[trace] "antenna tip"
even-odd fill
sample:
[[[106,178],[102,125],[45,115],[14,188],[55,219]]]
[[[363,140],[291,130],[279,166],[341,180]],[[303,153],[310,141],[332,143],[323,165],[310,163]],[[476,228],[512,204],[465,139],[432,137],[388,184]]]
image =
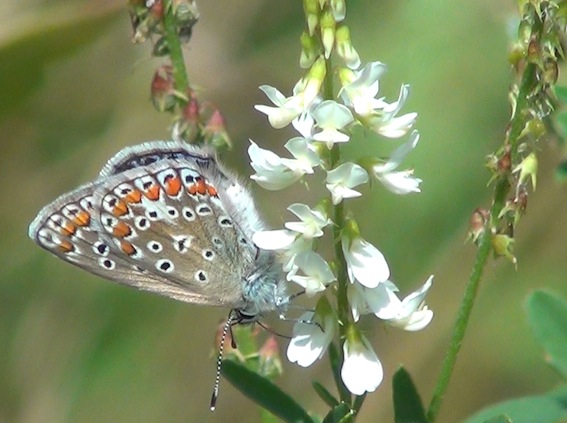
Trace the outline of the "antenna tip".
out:
[[[213,392],[210,403],[210,411],[215,411],[216,407],[216,403],[218,396],[218,392],[214,391],[216,392]]]

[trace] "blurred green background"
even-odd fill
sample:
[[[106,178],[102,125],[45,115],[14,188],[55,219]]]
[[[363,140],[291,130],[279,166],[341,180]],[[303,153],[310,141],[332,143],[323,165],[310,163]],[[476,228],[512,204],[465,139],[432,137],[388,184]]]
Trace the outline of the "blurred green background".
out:
[[[94,177],[107,159],[125,145],[168,137],[169,116],[155,112],[149,101],[149,82],[159,62],[150,58],[149,45],[131,45],[131,29],[124,1],[3,0],[0,4],[0,279],[0,423],[119,422],[258,421],[258,409],[224,381],[216,413],[207,411],[214,375],[214,330],[227,311],[188,305],[111,284],[52,257],[27,239],[27,226],[41,207],[59,195]],[[393,101],[401,83],[411,83],[412,92],[405,111],[417,111],[421,142],[407,162],[424,181],[420,195],[397,197],[376,184],[362,200],[351,201],[366,237],[387,255],[395,280],[405,293],[419,285],[432,273],[437,275],[427,303],[437,313],[430,327],[416,334],[385,330],[370,318],[365,327],[385,368],[386,378],[379,390],[368,397],[359,422],[392,421],[390,378],[402,362],[413,376],[427,404],[440,367],[454,316],[472,265],[475,247],[463,243],[472,209],[489,204],[490,192],[483,158],[502,141],[509,114],[507,94],[511,74],[507,60],[508,39],[517,15],[512,0],[454,1],[389,1],[360,0],[349,2],[347,21],[363,61],[380,60],[390,67],[380,87]],[[567,297],[567,221],[565,189],[554,183],[553,170],[563,152],[556,143],[542,144],[539,181],[517,235],[518,270],[502,259],[488,264],[471,324],[439,422],[457,422],[488,403],[550,389],[559,379],[545,364],[527,326],[524,311],[525,297],[536,288],[549,288]],[[257,87],[268,83],[288,94],[300,75],[298,39],[303,23],[301,1],[226,0],[199,2],[201,17],[186,53],[191,82],[201,88],[201,98],[213,100],[224,113],[236,147],[225,156],[228,164],[246,177],[251,173],[246,154],[248,138],[279,152],[291,132],[272,130],[253,105],[268,102]],[[284,362],[285,374],[278,383],[310,410],[321,413],[326,409],[309,385],[312,378],[328,381],[326,358],[307,370]],[[276,194],[255,189],[261,211],[275,228],[290,218],[284,207],[306,194],[300,186]],[[372,142],[363,141],[346,149],[355,156],[380,151]]]

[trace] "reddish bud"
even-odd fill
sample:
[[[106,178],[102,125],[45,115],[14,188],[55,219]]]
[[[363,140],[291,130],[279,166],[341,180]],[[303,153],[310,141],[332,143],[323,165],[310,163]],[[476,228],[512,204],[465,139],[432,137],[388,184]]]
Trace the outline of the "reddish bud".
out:
[[[473,212],[470,219],[469,223],[469,227],[468,238],[476,243],[478,239],[484,231],[486,223],[489,217],[489,213],[487,210],[480,208],[476,208]]]
[[[176,103],[176,99],[174,93],[173,81],[171,67],[167,66],[163,66],[158,68],[153,77],[151,85],[151,100],[158,111],[164,111],[173,109]]]

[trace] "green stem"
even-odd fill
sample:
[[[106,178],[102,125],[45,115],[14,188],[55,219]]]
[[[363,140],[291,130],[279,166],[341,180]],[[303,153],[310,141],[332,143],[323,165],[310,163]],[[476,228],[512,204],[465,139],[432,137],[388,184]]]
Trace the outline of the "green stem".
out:
[[[490,215],[481,238],[472,272],[462,301],[454,328],[450,345],[431,400],[427,414],[428,420],[431,423],[435,421],[456,362],[457,356],[463,340],[478,290],[480,279],[492,248],[491,242],[494,229],[498,228],[501,221],[500,213],[505,206],[511,188],[510,179],[513,165],[496,178],[493,196],[493,203],[490,209]],[[512,164],[518,163],[518,141],[529,117],[530,97],[534,88],[537,84],[537,66],[533,63],[527,63],[522,74],[517,96],[514,114],[511,118],[510,127],[505,144],[509,146]],[[536,24],[535,29],[541,31],[542,26]]]
[[[175,89],[182,103],[181,106],[185,105],[188,101],[187,94],[189,87],[189,82],[184,60],[181,44],[178,33],[172,0],[164,0],[164,16],[163,21],[166,40],[169,51],[169,55],[171,62]]]
[[[472,310],[478,290],[480,279],[491,250],[491,235],[490,226],[486,225],[485,230],[481,238],[475,261],[472,271],[458,314],[455,324],[449,348],[432,397],[427,414],[428,422],[433,423],[436,418],[443,400],[444,395],[453,371],[456,361],[469,321]]]

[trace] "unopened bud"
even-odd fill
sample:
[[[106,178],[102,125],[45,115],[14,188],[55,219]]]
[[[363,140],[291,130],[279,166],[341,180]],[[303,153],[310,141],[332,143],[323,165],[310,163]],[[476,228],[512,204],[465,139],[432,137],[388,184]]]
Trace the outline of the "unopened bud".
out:
[[[336,32],[337,52],[340,57],[344,60],[346,65],[351,69],[359,69],[361,62],[359,56],[357,52],[353,46],[351,41],[349,28],[345,25],[341,25],[337,28]]]
[[[157,69],[152,80],[151,87],[151,99],[154,106],[160,112],[173,110],[177,102],[174,92],[173,81],[171,72],[171,68],[167,66],[164,66]]]
[[[514,173],[519,172],[519,184],[523,184],[529,179],[531,179],[532,186],[535,191],[537,179],[538,162],[536,154],[532,152],[514,169]]]
[[[320,53],[319,47],[316,39],[307,32],[303,32],[300,38],[301,48],[302,46],[300,57],[300,68],[306,69],[310,67],[318,57]]]
[[[345,0],[330,0],[330,7],[336,22],[340,22],[344,20],[346,16],[346,7]]]
[[[489,217],[489,213],[486,209],[478,208],[473,211],[469,223],[469,230],[467,238],[472,240],[475,244],[484,232],[486,225],[486,223]]]
[[[498,257],[502,256],[507,258],[509,260],[515,265],[517,264],[517,260],[513,253],[513,249],[515,241],[514,239],[507,235],[501,234],[495,234],[492,239],[492,244],[495,255]]]
[[[318,0],[303,0],[303,6],[309,33],[311,35],[313,35],[317,26],[319,22],[320,6]]]
[[[333,48],[335,40],[336,21],[333,15],[330,11],[324,11],[322,14],[320,19],[321,37],[325,53],[325,58],[329,58]]]

